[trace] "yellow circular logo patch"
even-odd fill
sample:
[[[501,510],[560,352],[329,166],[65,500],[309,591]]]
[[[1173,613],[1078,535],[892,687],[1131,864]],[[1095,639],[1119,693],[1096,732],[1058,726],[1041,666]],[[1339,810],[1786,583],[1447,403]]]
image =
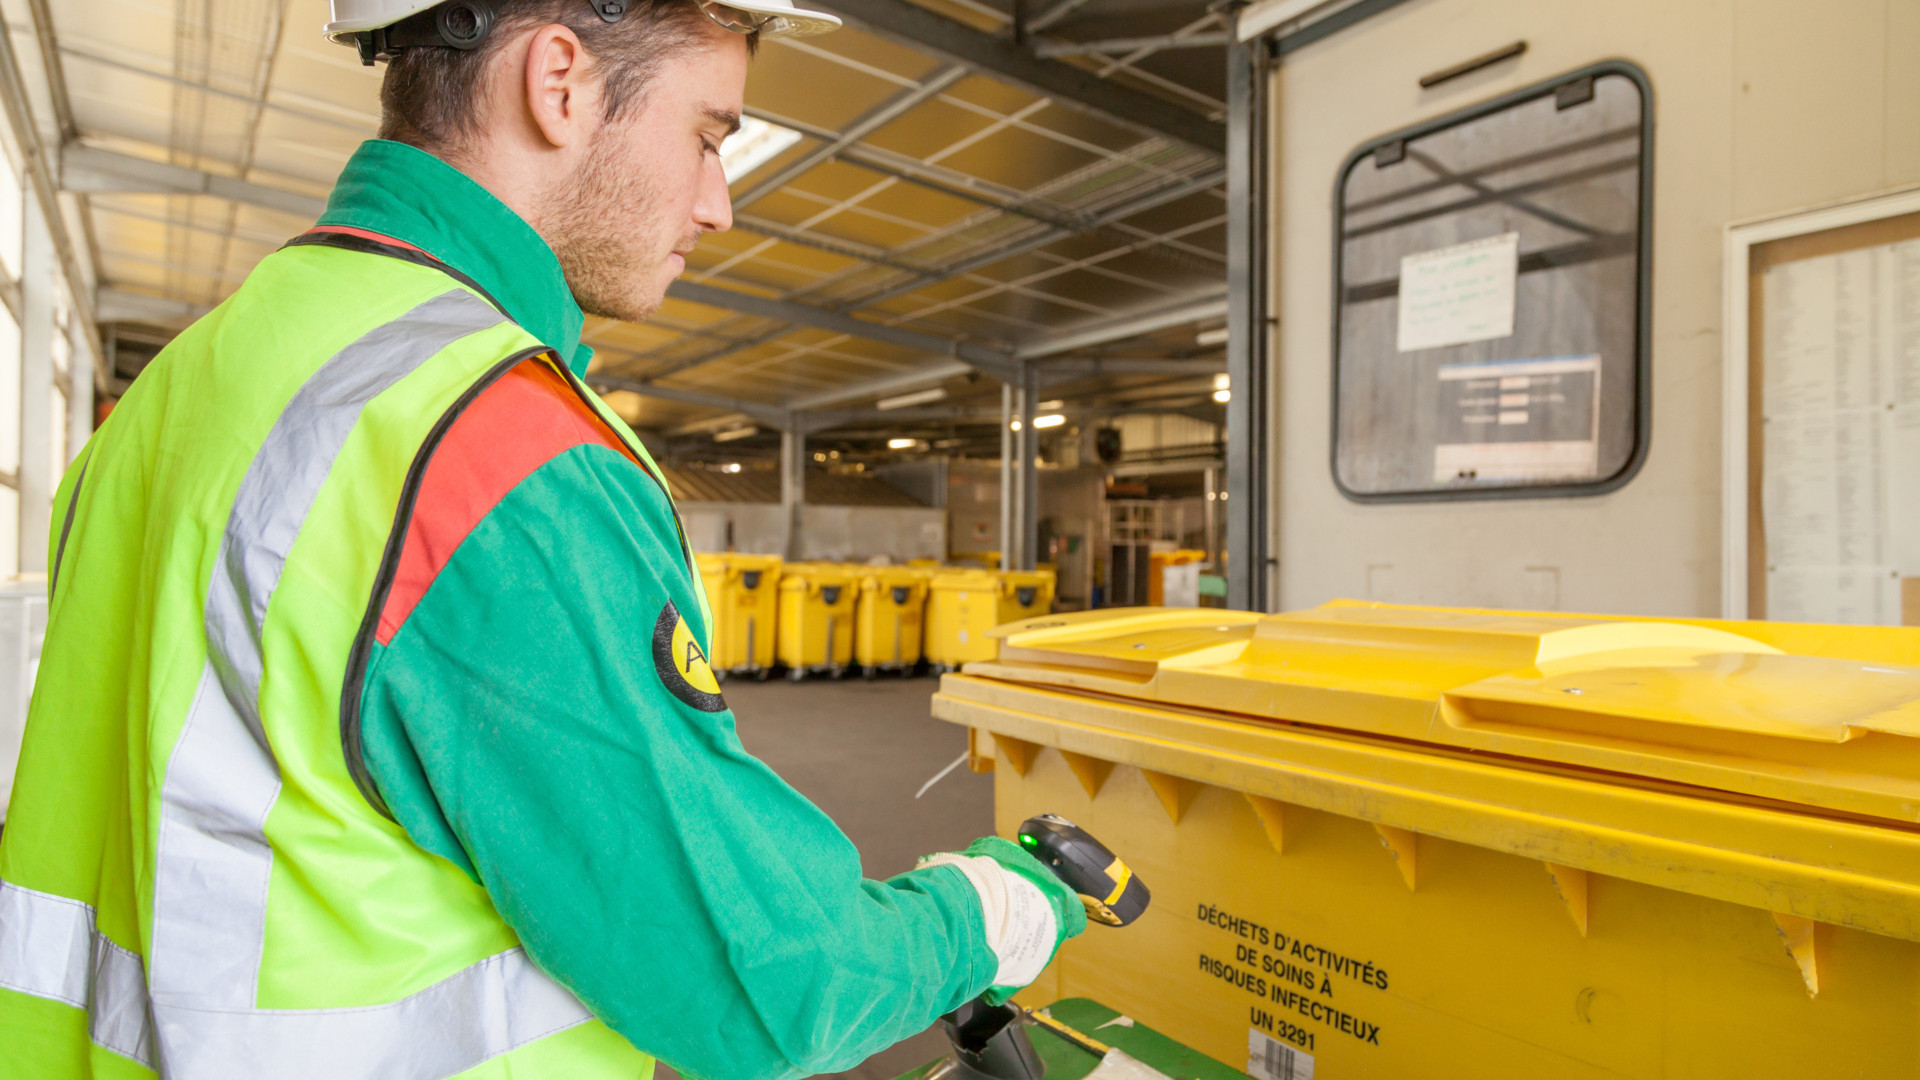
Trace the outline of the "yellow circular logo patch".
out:
[[[710,664],[689,626],[672,603],[668,602],[662,609],[653,632],[653,656],[657,672],[667,690],[681,701],[699,710],[710,712],[724,711],[727,707]]]

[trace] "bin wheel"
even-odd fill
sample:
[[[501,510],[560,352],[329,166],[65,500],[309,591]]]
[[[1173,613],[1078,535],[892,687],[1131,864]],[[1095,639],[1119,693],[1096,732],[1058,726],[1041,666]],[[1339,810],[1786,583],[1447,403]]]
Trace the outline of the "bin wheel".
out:
[[[848,671],[848,667],[832,667],[829,672],[829,677],[834,680],[839,680],[844,678]]]
[[[763,667],[754,669],[753,675],[756,682],[765,682],[771,677],[771,669]]]
[[[723,684],[728,680],[729,674],[726,670],[715,670],[713,673],[717,683]]]
[[[878,669],[873,666],[864,666],[862,669],[862,678],[866,681],[870,682],[874,680],[877,674]]]
[[[803,669],[797,668],[789,669],[787,677],[792,683],[801,683],[806,677],[807,673]]]

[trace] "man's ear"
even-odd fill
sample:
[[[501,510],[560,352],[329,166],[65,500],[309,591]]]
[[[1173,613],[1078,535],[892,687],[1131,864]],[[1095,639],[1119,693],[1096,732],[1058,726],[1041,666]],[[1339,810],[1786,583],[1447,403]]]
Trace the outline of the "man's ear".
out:
[[[529,116],[548,143],[557,149],[578,144],[585,137],[597,89],[586,75],[588,63],[586,50],[572,30],[561,24],[550,24],[533,33],[526,47],[525,92]]]

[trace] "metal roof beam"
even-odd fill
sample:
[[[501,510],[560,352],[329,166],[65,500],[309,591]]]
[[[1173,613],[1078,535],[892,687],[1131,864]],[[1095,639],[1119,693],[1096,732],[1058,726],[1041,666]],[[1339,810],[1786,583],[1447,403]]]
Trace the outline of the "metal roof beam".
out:
[[[872,336],[846,329],[846,322],[864,330],[876,326],[846,314],[1024,253],[1077,234],[1114,224],[1135,214],[1196,193],[1218,184],[1223,174],[1211,172],[1110,209],[1078,226],[1056,226],[1025,239],[977,255],[848,303],[836,312],[802,303],[762,298],[680,280],[670,286],[668,295],[691,299],[688,289],[711,289],[717,296],[708,305],[861,336]],[[784,335],[783,328],[676,361],[650,374],[656,379],[711,362]],[[1017,373],[1004,353],[996,354],[1003,363],[962,353],[955,353],[978,369],[1003,382],[1016,381]],[[813,320],[824,315],[847,321],[831,326]],[[730,298],[743,298],[758,305],[753,310],[740,306]],[[770,304],[784,309],[784,313],[775,313]],[[881,326],[896,333],[915,333]],[[936,341],[946,341],[931,335],[923,335]],[[943,346],[932,351],[948,352]]]
[[[1027,91],[1091,113],[1147,135],[1166,138],[1221,157],[1226,151],[1223,125],[1160,98],[1102,78],[1090,71],[1034,56],[1012,42],[903,0],[832,0],[828,6],[858,28],[1012,84]]]
[[[734,208],[738,210],[783,187],[919,105],[935,97],[967,74],[965,66],[955,66],[937,73],[926,81],[889,99],[856,120],[833,139],[805,154],[734,199]]]
[[[212,310],[209,306],[184,300],[162,297],[102,284],[95,294],[96,318],[100,323],[133,322],[173,326],[183,326],[203,316]]]
[[[1085,5],[1090,0],[1060,0],[1052,6],[1026,22],[1024,29],[1029,34],[1037,33],[1057,23]]]
[[[1082,348],[1124,340],[1176,326],[1226,316],[1228,302],[1223,288],[1202,298],[1186,300],[1173,305],[1069,330],[1019,347],[1014,355],[1023,360],[1037,360]]]
[[[644,396],[743,414],[763,426],[784,430],[793,424],[794,414],[789,410],[776,406],[697,391],[665,386],[624,377],[589,374],[584,381],[600,392],[627,391]]]
[[[1226,305],[1225,297],[1211,297],[1170,308],[1081,328],[1064,337],[1049,339],[1020,348],[1015,355],[1021,359],[1032,359],[1125,338],[1224,314]],[[807,395],[786,403],[794,410],[815,410],[857,400],[934,385],[966,373],[971,366],[963,362],[947,361]],[[1121,375],[1126,374],[1213,375],[1225,369],[1223,360],[1141,360],[1121,358],[1057,361],[1043,367],[1043,380],[1051,384],[1100,374]],[[905,416],[905,410],[886,415]]]
[[[1037,43],[1034,52],[1041,58],[1085,55],[1124,54],[1145,48],[1157,51],[1172,49],[1211,47],[1222,47],[1229,43],[1230,35],[1224,31],[1191,33],[1183,36],[1166,35],[1110,39],[1080,42],[1061,40],[1050,40]]]
[[[136,193],[182,195],[206,195],[314,220],[325,210],[325,199],[229,177],[86,146],[68,145],[59,152],[59,177],[62,190],[80,193]]]
[[[894,258],[882,249],[813,232],[746,215],[736,214],[733,225],[735,229],[815,249],[846,258],[858,260],[910,273],[921,274],[931,272],[931,267]]]
[[[30,94],[10,33],[0,33],[0,108],[15,144],[24,156],[23,197],[38,200],[60,267],[74,296],[76,313],[84,339],[96,358],[104,355],[104,343],[85,288],[91,266],[83,265],[82,255],[91,256],[92,252],[82,252],[70,231],[58,198],[59,190],[49,147],[42,140],[30,106]],[[95,362],[93,366],[97,391],[110,389],[106,364]]]
[[[813,393],[788,402],[788,407],[798,410],[818,409],[864,398],[914,390],[966,374],[973,367],[962,361],[941,361],[898,373]]]
[[[862,320],[844,312],[792,301],[777,299],[680,279],[668,286],[669,297],[762,318],[771,319],[912,349],[952,356],[1003,381],[1013,378],[1016,367],[1007,351],[959,341],[929,333]]]
[[[1225,357],[1194,360],[1173,360],[1150,358],[1093,358],[1068,360],[1044,365],[1041,369],[1044,385],[1054,385],[1076,379],[1106,375],[1136,375],[1211,376],[1225,371]]]
[[[1224,173],[1210,172],[1110,209],[1076,226],[1060,226],[999,248],[993,249],[946,266],[935,276],[901,284],[862,298],[856,302],[857,306],[870,306],[939,282],[951,279],[1037,249],[1069,237],[1095,231],[1145,211],[1204,191],[1217,185],[1225,178]]]

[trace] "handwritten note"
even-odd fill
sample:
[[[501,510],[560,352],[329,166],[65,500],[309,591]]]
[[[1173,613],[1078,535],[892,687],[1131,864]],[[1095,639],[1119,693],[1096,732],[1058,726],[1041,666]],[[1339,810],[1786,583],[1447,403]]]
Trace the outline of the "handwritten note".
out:
[[[1402,257],[1399,283],[1397,349],[1406,352],[1509,337],[1514,333],[1515,303],[1519,234],[1511,232],[1479,240]]]

